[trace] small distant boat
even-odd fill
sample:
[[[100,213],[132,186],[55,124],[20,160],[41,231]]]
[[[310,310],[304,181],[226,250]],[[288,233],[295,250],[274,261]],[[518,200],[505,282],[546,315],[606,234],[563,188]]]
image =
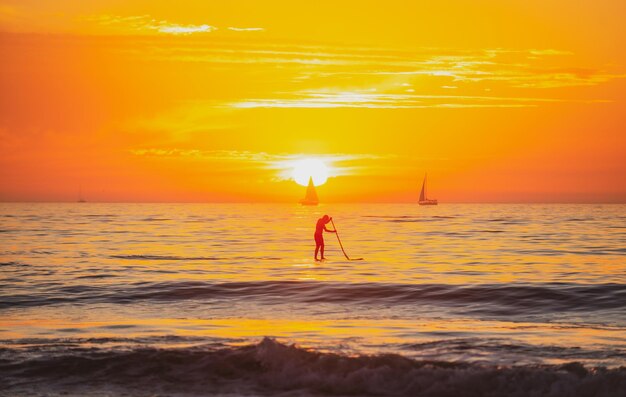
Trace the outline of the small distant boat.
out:
[[[427,174],[425,174],[421,191],[419,199],[419,205],[438,205],[438,203],[437,199],[428,199],[427,196]]]
[[[79,197],[77,201],[79,203],[86,203],[86,201],[83,196],[82,191],[82,185],[79,190]]]
[[[300,200],[301,205],[308,205],[313,206],[318,205],[319,202],[315,187],[313,181],[312,177],[310,177],[304,199]]]

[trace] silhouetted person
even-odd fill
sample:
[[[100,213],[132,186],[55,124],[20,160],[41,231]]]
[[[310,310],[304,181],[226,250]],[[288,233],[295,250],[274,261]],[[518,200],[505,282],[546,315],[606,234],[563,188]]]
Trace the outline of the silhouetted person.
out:
[[[324,254],[324,246],[323,231],[334,233],[337,231],[333,230],[326,229],[326,224],[330,222],[333,219],[327,215],[324,215],[323,217],[317,220],[315,233],[314,237],[316,245],[315,250],[315,260],[317,261],[318,252],[321,248],[321,260],[325,259]]]

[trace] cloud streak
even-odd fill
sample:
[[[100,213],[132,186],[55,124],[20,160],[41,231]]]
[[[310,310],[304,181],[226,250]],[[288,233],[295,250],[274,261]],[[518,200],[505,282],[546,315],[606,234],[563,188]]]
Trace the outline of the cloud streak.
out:
[[[110,15],[103,15],[89,16],[82,19],[90,22],[94,22],[101,26],[117,30],[127,30],[143,32],[156,31],[167,34],[176,35],[189,35],[197,33],[206,33],[218,30],[218,27],[207,24],[184,24],[174,23],[164,20],[158,20],[149,15],[130,16]],[[256,27],[227,27],[226,30],[238,32],[253,32],[264,31],[264,28]]]
[[[210,32],[218,28],[205,24],[201,25],[177,25],[165,24],[159,26],[153,27],[160,32],[180,35],[180,34],[185,35],[202,32]]]
[[[102,26],[108,27],[115,30],[148,31],[157,31],[161,33],[176,35],[186,35],[203,32],[211,32],[217,30],[217,27],[206,24],[197,25],[191,24],[184,25],[172,23],[165,20],[157,20],[149,15],[131,16],[108,15],[89,16],[84,19],[90,22],[94,22]]]
[[[202,63],[228,66],[254,64],[261,73],[267,68],[286,67],[285,74],[292,72],[297,73],[296,79],[355,81],[359,80],[380,81],[396,79],[405,82],[421,81],[425,79],[438,80],[438,86],[464,88],[460,85],[472,86],[480,83],[506,86],[512,88],[537,89],[584,86],[595,86],[616,79],[626,78],[626,73],[593,68],[585,68],[567,63],[570,52],[548,49],[511,50],[501,49],[470,50],[442,49],[425,49],[410,51],[405,50],[350,47],[284,45],[268,43],[237,43],[235,47],[230,43],[213,43],[209,46],[173,46],[138,52],[137,56],[154,61],[172,61]],[[256,28],[227,28],[231,30],[247,31]]]
[[[165,160],[213,162],[219,162],[224,168],[229,163],[238,167],[236,168],[266,169],[274,171],[274,180],[292,180],[292,171],[295,165],[299,160],[312,158],[320,160],[329,166],[329,176],[333,177],[351,175],[364,168],[376,167],[376,162],[395,158],[398,156],[390,155],[355,153],[325,154],[299,154],[273,153],[233,150],[205,150],[170,148],[150,148],[146,149],[134,149],[130,151],[133,155],[141,157],[159,158]]]
[[[247,28],[239,27],[228,27],[227,29],[232,31],[241,32],[249,32],[262,31],[266,30],[264,28],[256,27],[245,27]]]
[[[128,41],[120,51],[129,57],[149,62],[199,63],[209,72],[230,73],[237,77],[238,84],[232,84],[228,90],[207,91],[206,97],[195,104],[187,104],[183,114],[164,123],[176,131],[201,129],[206,123],[198,122],[208,111],[223,112],[231,110],[307,108],[312,109],[352,108],[375,109],[402,109],[529,108],[565,103],[601,104],[609,101],[596,97],[607,92],[584,90],[579,98],[574,90],[547,90],[565,87],[593,87],[626,77],[616,66],[593,67],[577,65],[570,52],[554,49],[540,49],[514,50],[502,48],[473,50],[437,48],[405,49],[293,43],[218,36],[209,38],[200,36],[196,39],[151,37]],[[183,36],[215,30],[209,25],[173,25],[165,21],[156,21],[146,15],[133,17],[100,17],[100,23],[114,25],[120,23],[142,29],[157,29],[164,33]],[[231,31],[256,31],[262,28],[232,26],[224,29]]]
[[[356,108],[389,109],[427,108],[500,108],[535,107],[542,103],[576,102],[589,103],[598,103],[607,102],[602,100],[578,101],[543,98],[481,96],[457,95],[426,95],[381,93],[355,92],[331,92],[306,91],[298,93],[291,98],[259,99],[254,99],[233,103],[229,106],[242,109],[259,108]]]

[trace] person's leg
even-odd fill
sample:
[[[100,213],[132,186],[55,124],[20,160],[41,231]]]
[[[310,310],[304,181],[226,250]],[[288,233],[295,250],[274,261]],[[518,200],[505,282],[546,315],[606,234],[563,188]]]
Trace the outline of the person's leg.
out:
[[[324,242],[323,237],[319,235],[315,235],[314,237],[316,245],[315,254],[315,260],[318,260],[318,253],[321,248],[321,259],[323,259],[324,253]]]

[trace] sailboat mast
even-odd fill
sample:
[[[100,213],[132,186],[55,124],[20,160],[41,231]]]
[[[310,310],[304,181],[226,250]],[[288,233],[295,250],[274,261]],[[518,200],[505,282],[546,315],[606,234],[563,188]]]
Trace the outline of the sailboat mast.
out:
[[[422,188],[420,195],[419,204],[422,205],[437,205],[438,203],[437,199],[430,199],[429,200],[427,191],[428,191],[427,173],[425,173],[424,176]]]

